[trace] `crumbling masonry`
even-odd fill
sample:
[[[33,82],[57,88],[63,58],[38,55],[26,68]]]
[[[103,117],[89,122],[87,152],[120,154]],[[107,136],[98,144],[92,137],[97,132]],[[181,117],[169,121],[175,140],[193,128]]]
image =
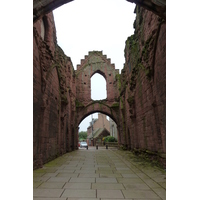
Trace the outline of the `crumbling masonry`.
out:
[[[78,145],[78,127],[81,121],[87,116],[95,112],[101,112],[111,117],[117,123],[119,145],[123,148],[137,152],[145,152],[151,155],[155,155],[164,166],[165,164],[166,142],[166,34],[166,23],[164,19],[141,7],[136,6],[135,12],[137,17],[134,23],[135,31],[134,35],[128,37],[125,46],[125,63],[121,75],[109,58],[100,51],[92,51],[87,54],[75,71],[70,57],[66,56],[62,50],[57,44],[55,25],[52,12],[48,13],[34,23],[33,30],[33,112],[33,161],[34,169],[41,167],[45,163],[67,152],[76,150]],[[107,99],[99,101],[95,101],[91,99],[91,87],[90,79],[95,73],[99,73],[105,78],[107,85]]]

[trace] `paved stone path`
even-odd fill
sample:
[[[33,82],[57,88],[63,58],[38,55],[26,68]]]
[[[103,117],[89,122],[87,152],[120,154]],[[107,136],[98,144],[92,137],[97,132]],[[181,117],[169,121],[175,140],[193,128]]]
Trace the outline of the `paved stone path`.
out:
[[[89,150],[82,149],[72,152],[66,154],[44,165],[44,167],[33,172],[33,190],[34,200],[109,200],[114,199],[118,200],[122,199],[133,200],[145,199],[146,200],[162,200],[166,199],[166,175],[165,171],[157,167],[153,167],[148,162],[142,162],[129,151],[123,151],[115,149],[101,147],[97,150],[93,147],[89,147]]]

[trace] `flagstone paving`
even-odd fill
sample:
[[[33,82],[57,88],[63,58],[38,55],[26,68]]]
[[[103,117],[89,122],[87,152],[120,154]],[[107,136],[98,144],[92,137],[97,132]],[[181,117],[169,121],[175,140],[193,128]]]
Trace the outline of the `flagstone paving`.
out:
[[[124,151],[113,148],[107,149],[103,147],[99,147],[98,150],[94,147],[89,147],[89,149],[80,149],[76,151],[68,153],[44,165],[43,168],[39,169],[33,171],[33,200],[109,200],[114,199],[118,200],[122,199],[131,200],[166,200],[166,171],[138,158],[128,151]]]

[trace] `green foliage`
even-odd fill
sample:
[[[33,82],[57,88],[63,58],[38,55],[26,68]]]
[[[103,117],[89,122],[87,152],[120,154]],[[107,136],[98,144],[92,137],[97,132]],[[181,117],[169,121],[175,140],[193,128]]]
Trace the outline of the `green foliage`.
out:
[[[88,139],[87,138],[87,132],[82,131],[80,132],[79,133],[79,139],[80,141]]]
[[[108,137],[104,137],[103,141],[106,142],[117,142],[116,138],[112,136],[106,136]]]

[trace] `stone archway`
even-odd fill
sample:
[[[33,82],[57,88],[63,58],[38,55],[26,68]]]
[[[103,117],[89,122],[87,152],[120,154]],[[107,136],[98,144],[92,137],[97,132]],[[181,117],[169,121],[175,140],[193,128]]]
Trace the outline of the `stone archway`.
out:
[[[33,3],[33,21],[35,22],[39,19],[44,15],[63,5],[72,1],[74,0],[48,0],[50,1],[42,0],[34,0]],[[126,0],[126,1],[137,4],[138,5],[145,8],[145,9],[149,10],[158,15],[162,18],[166,18],[166,0]]]
[[[115,69],[115,65],[111,64],[111,60],[106,58],[108,57],[102,54],[102,51],[92,51],[83,59],[81,60],[81,64],[77,66],[77,70],[75,71],[76,77],[76,120],[77,118],[76,124],[76,128],[84,118],[90,114],[97,112],[100,112],[109,116],[115,121],[118,127],[120,127],[119,110],[119,98],[118,83],[117,78],[119,75],[119,70]],[[91,100],[91,77],[96,73],[101,74],[105,79],[107,83],[107,98],[103,100]]]
[[[85,107],[83,106],[77,106],[77,124],[80,124],[83,119],[89,115],[95,113],[95,112],[99,112],[104,114],[110,117],[114,120],[118,127],[120,126],[119,111],[118,109],[119,107],[117,103],[114,103],[114,106],[108,106],[106,101],[93,101],[93,102]]]

